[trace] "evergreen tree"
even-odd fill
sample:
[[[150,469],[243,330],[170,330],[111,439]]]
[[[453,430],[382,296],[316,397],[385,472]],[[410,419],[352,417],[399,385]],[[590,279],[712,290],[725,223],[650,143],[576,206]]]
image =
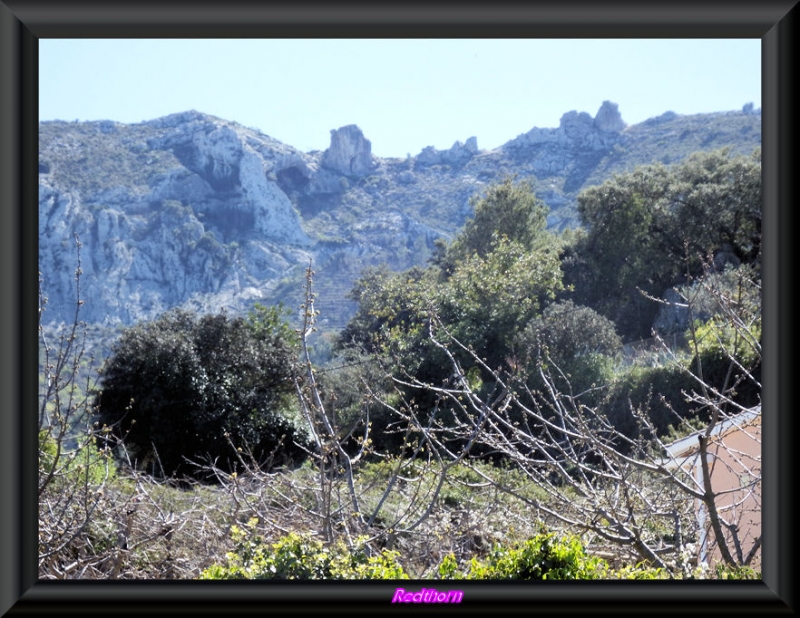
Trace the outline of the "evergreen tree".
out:
[[[105,432],[100,445],[119,442],[118,455],[134,465],[159,477],[187,476],[209,480],[194,463],[205,462],[227,471],[236,471],[240,448],[262,462],[273,458],[278,464],[301,456],[295,441],[303,442],[303,432],[292,418],[293,398],[293,364],[296,357],[296,343],[289,337],[290,330],[278,319],[277,310],[259,308],[248,319],[214,315],[199,317],[183,310],[173,310],[152,321],[133,326],[124,331],[101,373],[101,386],[96,395],[97,423]]]

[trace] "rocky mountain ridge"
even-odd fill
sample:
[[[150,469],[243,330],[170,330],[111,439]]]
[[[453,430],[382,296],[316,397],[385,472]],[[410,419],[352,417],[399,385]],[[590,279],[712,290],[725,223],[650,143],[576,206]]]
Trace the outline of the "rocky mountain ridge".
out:
[[[677,161],[691,152],[728,146],[747,154],[760,145],[760,109],[682,117],[671,112],[637,125],[627,127],[615,103],[605,101],[595,115],[567,111],[557,128],[534,128],[491,151],[480,150],[474,136],[443,151],[428,147],[412,158],[381,158],[373,155],[370,142],[355,124],[332,130],[329,149],[305,153],[252,129],[192,110],[137,124],[53,121],[40,123],[39,200],[39,264],[48,301],[45,322],[69,322],[75,307],[76,238],[80,240],[82,318],[90,323],[111,326],[152,318],[170,307],[183,306],[202,312],[243,312],[257,302],[298,307],[305,268],[313,264],[323,327],[340,328],[354,308],[344,296],[364,267],[384,263],[398,271],[427,261],[437,238],[451,238],[471,214],[470,198],[508,175],[532,181],[540,198],[551,208],[547,224],[555,229],[578,225],[574,199],[582,188],[643,163]]]

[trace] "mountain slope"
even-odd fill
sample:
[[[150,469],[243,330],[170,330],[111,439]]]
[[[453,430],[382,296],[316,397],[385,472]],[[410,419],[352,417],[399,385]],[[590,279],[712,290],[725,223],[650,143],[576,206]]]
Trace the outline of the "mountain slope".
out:
[[[305,153],[237,123],[192,111],[135,124],[109,122],[42,122],[40,126],[39,201],[39,262],[48,303],[44,322],[56,323],[72,319],[75,299],[76,237],[80,240],[82,318],[90,323],[111,326],[149,319],[178,304],[203,312],[242,312],[257,302],[268,304],[281,301],[293,309],[299,305],[304,269],[313,264],[323,328],[341,328],[354,308],[344,296],[365,266],[385,263],[397,270],[426,262],[437,238],[451,238],[471,213],[470,198],[508,175],[531,180],[550,210],[548,225],[556,229],[578,225],[574,199],[582,189],[642,163],[674,163],[694,151],[729,147],[746,154],[761,145],[760,110],[683,116],[668,113],[635,126],[626,126],[615,104],[606,101],[596,115],[567,111],[556,129],[534,128],[492,151],[481,151],[474,137],[443,152],[428,146],[415,156],[402,159],[374,157],[369,141],[355,124],[332,131],[329,149]]]

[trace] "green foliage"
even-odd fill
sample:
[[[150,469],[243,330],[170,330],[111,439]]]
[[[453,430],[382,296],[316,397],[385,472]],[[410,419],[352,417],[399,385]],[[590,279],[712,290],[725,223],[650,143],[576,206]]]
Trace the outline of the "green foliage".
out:
[[[398,561],[399,553],[385,549],[374,555],[370,555],[364,538],[357,539],[353,547],[348,547],[341,541],[327,545],[307,534],[289,533],[271,545],[253,530],[258,520],[251,520],[244,529],[237,526],[232,526],[231,533],[235,549],[227,554],[228,561],[226,565],[214,565],[203,571],[199,579],[252,579],[307,580],[330,579],[334,580],[389,579],[409,579]]]
[[[647,173],[640,169],[629,176],[613,179],[598,187],[593,187],[578,196],[578,209],[587,232],[577,236],[570,261],[565,264],[565,281],[575,289],[574,299],[576,303],[588,306],[615,322],[623,338],[640,338],[649,335],[649,329],[657,307],[642,298],[637,287],[651,293],[662,290],[673,277],[676,264],[667,260],[660,247],[653,242],[653,210],[651,205],[660,191],[655,187],[663,185],[665,170],[658,169]]]
[[[545,231],[544,208],[528,186],[507,181],[490,189],[485,197],[475,203],[475,217],[449,246],[442,246],[436,261],[426,269],[416,267],[398,275],[383,269],[366,270],[349,295],[359,304],[356,315],[342,332],[342,346],[361,346],[365,351],[390,356],[408,372],[423,381],[440,382],[444,378],[442,353],[429,342],[430,319],[435,315],[450,332],[493,366],[503,365],[509,353],[514,333],[539,314],[542,305],[563,290],[559,254],[561,247],[555,236]]]
[[[296,354],[296,342],[288,337],[289,330],[279,321],[277,309],[256,308],[249,318],[230,319],[223,315],[196,316],[181,310],[170,311],[156,320],[131,327],[123,332],[101,374],[101,386],[96,397],[98,427],[109,429],[109,438],[122,441],[134,466],[160,476],[202,476],[188,460],[213,462],[224,471],[237,470],[241,450],[248,451],[261,463],[274,456],[275,463],[284,463],[301,456],[294,442],[304,440],[303,432],[291,414],[294,402],[293,365]],[[100,446],[113,445],[113,440],[100,439]]]
[[[276,306],[265,306],[257,302],[246,316],[246,324],[255,339],[263,342],[267,342],[273,346],[288,345],[296,345],[296,334],[288,321],[290,314],[288,310],[280,304]]]
[[[486,560],[471,558],[464,573],[458,571],[456,561],[452,555],[446,556],[437,569],[441,579],[450,579],[501,580],[505,579],[524,580],[587,580],[604,578],[608,569],[607,563],[599,557],[592,556],[587,553],[578,537],[569,535],[559,536],[553,532],[542,532],[518,545],[508,548],[495,546]]]
[[[631,407],[646,413],[661,437],[679,432],[683,420],[694,425],[707,420],[707,410],[687,402],[695,394],[702,394],[704,384],[712,387],[746,408],[760,402],[761,350],[761,305],[760,286],[755,265],[744,264],[700,277],[692,284],[678,287],[680,294],[696,319],[684,335],[692,351],[675,359],[676,363],[666,364],[656,361],[654,366],[633,365],[617,370],[616,379],[600,404],[614,427],[629,437],[640,435],[641,429],[631,413]]]
[[[667,580],[672,578],[669,572],[664,569],[651,567],[643,563],[633,565],[629,565],[616,569],[610,569],[606,571],[605,578],[608,579],[634,580]]]
[[[589,307],[577,305],[568,299],[550,305],[543,311],[541,316],[531,322],[525,331],[529,339],[556,361],[561,361],[593,353],[613,355],[619,352],[623,343],[617,334],[613,323]]]
[[[669,574],[664,570],[641,564],[627,566],[613,570],[604,559],[588,554],[579,537],[570,534],[560,535],[544,530],[523,542],[507,547],[496,545],[485,560],[471,558],[461,571],[453,553],[446,555],[437,568],[439,579],[498,580],[584,580],[617,579],[646,580],[669,579]]]
[[[404,438],[393,425],[397,418],[377,399],[391,399],[391,384],[380,363],[373,358],[354,349],[346,349],[333,358],[328,367],[318,372],[317,377],[323,403],[333,426],[347,451],[354,452],[361,448],[365,433],[365,424],[369,423],[369,451],[397,452]]]
[[[409,578],[401,564],[399,552],[384,549],[369,556],[365,538],[358,538],[351,548],[340,542],[326,544],[308,534],[290,533],[269,544],[256,531],[257,519],[252,519],[244,527],[232,526],[231,534],[235,549],[227,553],[227,564],[216,564],[203,570],[199,578],[205,580],[269,579],[276,580],[358,580],[367,579],[396,580]],[[462,570],[453,554],[446,554],[435,570],[439,579],[454,580],[544,580],[664,579],[669,577],[663,570],[638,565],[612,570],[604,559],[588,554],[578,536],[543,531],[523,542],[507,548],[496,545],[485,560],[471,558]]]
[[[413,337],[422,333],[433,299],[435,283],[431,272],[418,267],[413,268],[403,273],[393,273],[385,267],[366,268],[361,277],[347,296],[358,303],[356,314],[342,331],[339,347],[358,347],[369,353],[394,352],[403,352],[409,348]]]
[[[477,196],[472,199],[473,217],[468,220],[457,237],[437,259],[438,264],[445,273],[452,272],[456,264],[474,255],[483,258],[493,251],[496,240],[503,237],[522,246],[524,250],[534,250],[546,226],[547,207],[535,195],[532,187],[526,183],[515,183],[513,178],[508,177],[501,183],[490,187],[483,196]]]
[[[553,376],[557,385],[577,393],[608,383],[613,378],[614,357],[621,351],[622,343],[612,322],[589,307],[575,305],[570,299],[551,304],[516,337],[515,344],[518,354],[525,363],[531,388],[538,388],[542,386],[537,378],[539,363],[543,363]]]
[[[729,148],[708,153],[698,153],[676,166],[650,165],[614,177],[584,191],[578,197],[578,211],[587,234],[575,237],[565,281],[576,289],[575,301],[595,309],[615,322],[624,338],[644,338],[650,336],[650,327],[657,307],[643,298],[639,290],[656,296],[686,276],[700,276],[706,257],[726,250],[744,264],[760,260],[761,214],[761,175],[760,150],[749,157],[732,156]]]
[[[659,437],[669,435],[671,430],[681,423],[681,419],[693,419],[697,414],[687,402],[687,394],[697,387],[697,383],[683,367],[672,365],[652,367],[631,366],[612,384],[601,404],[601,408],[615,429],[630,438],[640,437],[643,429],[632,413],[632,409],[644,412],[654,426]]]
[[[541,313],[541,308],[563,290],[560,262],[561,240],[545,230],[544,208],[528,184],[507,181],[488,190],[486,196],[474,204],[475,216],[450,245],[442,245],[436,258],[428,268],[416,267],[401,273],[393,273],[384,268],[367,269],[351,291],[350,298],[358,303],[357,313],[342,332],[339,349],[357,348],[385,360],[390,371],[410,376],[418,382],[438,385],[447,384],[453,373],[445,352],[431,341],[432,332],[440,339],[454,336],[491,368],[504,368],[514,354],[516,334]],[[432,414],[442,414],[438,420],[447,425],[453,412],[429,393],[419,393],[412,387],[401,387],[401,395],[415,406],[423,423]],[[473,388],[482,395],[494,388],[495,382],[469,351],[454,349],[454,354]]]
[[[710,264],[707,273],[688,284],[678,286],[677,290],[690,308],[694,319],[703,322],[712,318],[721,323],[732,317],[732,310],[744,323],[745,329],[760,334],[761,303],[761,280],[759,263],[737,265],[727,264],[721,269],[713,269]]]
[[[116,476],[114,467],[111,463],[111,457],[109,451],[99,451],[86,444],[84,439],[76,448],[66,451],[62,450],[56,437],[48,430],[40,430],[38,441],[38,472],[40,480],[52,474],[52,481],[60,490],[70,491],[79,486],[98,486],[104,482]]]
[[[40,474],[47,474],[51,472],[59,455],[59,450],[58,443],[48,430],[44,430],[40,429],[38,433],[38,467]]]
[[[445,284],[439,287],[439,317],[450,327],[453,334],[464,343],[471,346],[493,367],[500,367],[507,357],[515,334],[527,323],[538,315],[543,302],[554,299],[557,292],[562,291],[560,261],[554,242],[535,251],[526,250],[522,244],[509,240],[504,236],[498,238],[490,245],[491,249],[484,257],[474,254],[456,265],[452,274]]]
[[[761,355],[761,341],[762,331],[760,281],[755,279],[753,269],[746,265],[736,268],[727,268],[723,272],[707,277],[699,283],[706,287],[716,287],[715,293],[720,298],[726,298],[735,307],[735,315],[715,303],[705,302],[705,313],[711,317],[695,320],[686,337],[692,342],[694,356],[691,361],[691,370],[705,382],[728,396],[741,405],[749,407],[760,403]]]
[[[715,568],[716,578],[723,580],[762,580],[762,573],[748,566],[744,566],[730,567],[721,562],[714,566]]]
[[[674,180],[669,193],[670,207],[663,215],[669,229],[688,246],[688,255],[698,259],[727,246],[744,263],[752,262],[761,256],[761,153],[759,148],[748,157],[731,155],[730,148],[705,153],[695,153],[674,170]],[[697,268],[701,265],[695,260],[693,267]]]
[[[746,367],[752,367],[760,361],[759,355],[752,343],[761,341],[761,325],[760,320],[749,325],[746,335],[744,337],[741,330],[729,322],[715,316],[703,323],[697,323],[693,329],[692,334],[697,343],[697,351],[700,356],[709,358],[716,357],[723,359],[735,358]]]
[[[358,302],[356,314],[343,331],[340,339],[339,350],[357,350],[374,356],[392,372],[405,371],[418,378],[430,382],[441,382],[446,364],[444,356],[429,340],[429,324],[436,301],[435,271],[413,268],[403,273],[392,273],[385,268],[375,269],[367,269],[352,291],[350,297]],[[381,407],[377,406],[378,415],[373,434],[379,446],[395,450],[401,446],[403,439],[399,434],[384,431],[392,419]]]

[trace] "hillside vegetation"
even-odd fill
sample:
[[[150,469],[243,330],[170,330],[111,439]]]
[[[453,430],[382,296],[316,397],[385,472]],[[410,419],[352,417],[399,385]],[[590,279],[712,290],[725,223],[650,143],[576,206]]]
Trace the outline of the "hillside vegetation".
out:
[[[560,579],[758,577],[760,539],[750,548],[722,523],[713,492],[703,492],[665,450],[671,440],[760,407],[761,327],[761,163],[758,149],[744,155],[727,149],[692,154],[675,164],[649,164],[615,175],[577,194],[578,228],[550,226],[549,207],[526,180],[507,175],[471,197],[463,225],[434,243],[427,260],[398,270],[379,264],[362,270],[347,294],[354,312],[342,330],[323,329],[326,270],[306,264],[294,318],[256,303],[242,316],[177,311],[124,328],[103,365],[90,362],[79,314],[93,299],[74,298],[79,316],[60,340],[42,328],[39,433],[39,570],[41,578],[298,578]],[[700,562],[698,543],[706,531],[727,551],[714,566]],[[701,529],[693,508],[698,499],[711,511],[713,528]],[[652,336],[651,346],[634,357],[626,343]],[[77,243],[75,279],[82,281],[82,246]]]

